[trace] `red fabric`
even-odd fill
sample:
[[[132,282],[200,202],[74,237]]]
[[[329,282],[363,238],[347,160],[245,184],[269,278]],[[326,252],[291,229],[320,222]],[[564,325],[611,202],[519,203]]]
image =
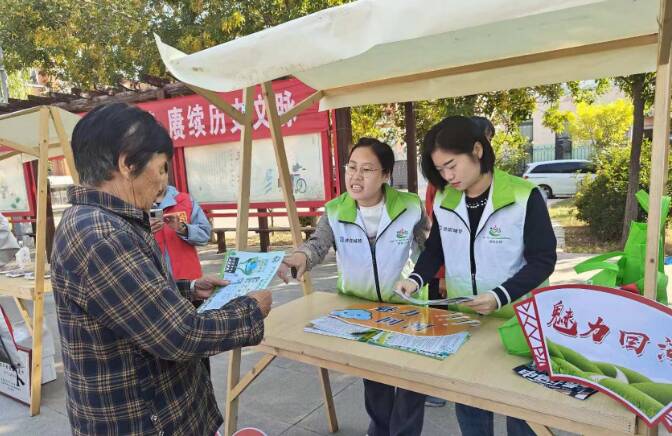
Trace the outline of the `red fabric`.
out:
[[[436,195],[437,189],[434,185],[428,184],[426,192],[426,197],[425,201],[426,207],[426,213],[431,222],[433,215],[433,208],[434,200]],[[435,277],[441,279],[445,277],[445,266],[442,265]]]
[[[162,229],[154,234],[162,253],[168,250],[173,276],[174,279],[193,280],[200,278],[202,275],[202,271],[196,248],[185,241],[173,230],[165,224]],[[180,193],[175,197],[176,205],[164,208],[164,215],[177,212],[185,212],[188,225],[190,222],[192,211],[192,201],[188,193]]]
[[[138,107],[150,113],[166,128],[176,148],[188,146],[216,144],[241,141],[241,126],[230,117],[219,111],[203,97],[199,95],[190,95],[136,104]],[[319,111],[319,106],[316,101],[312,106],[284,124],[281,129],[283,136],[322,132],[329,129],[328,111]],[[276,96],[276,105],[279,113],[284,113],[316,91],[295,78],[273,81],[272,86]],[[253,116],[252,139],[271,138],[268,116],[260,86],[255,86],[254,105],[251,109]],[[220,97],[238,109],[242,109],[243,101],[242,90],[223,93],[217,93]]]

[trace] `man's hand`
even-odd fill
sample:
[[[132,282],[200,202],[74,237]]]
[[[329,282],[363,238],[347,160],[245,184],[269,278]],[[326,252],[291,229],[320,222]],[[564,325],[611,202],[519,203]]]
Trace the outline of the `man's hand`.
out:
[[[192,299],[197,301],[207,299],[213,292],[215,290],[228,285],[229,281],[221,279],[215,276],[205,276],[195,281],[194,287],[194,291],[192,295]]]
[[[297,269],[297,279],[300,280],[305,272],[307,264],[307,257],[305,253],[301,252],[297,252],[285,257],[282,262],[278,270],[277,275],[279,277],[286,283],[289,283],[289,272],[292,266]]]
[[[249,293],[248,296],[256,300],[261,311],[265,319],[267,317],[271,309],[272,301],[272,295],[270,291],[264,290],[262,291],[257,291]]]
[[[491,293],[486,293],[477,296],[471,301],[463,303],[463,305],[468,307],[478,313],[483,315],[487,315],[496,310],[498,306],[497,300],[495,296]]]
[[[409,279],[405,279],[398,282],[395,286],[396,290],[400,292],[409,297],[419,289],[418,284],[414,281]]]
[[[163,220],[160,219],[150,218],[150,225],[152,233],[156,233],[162,229],[164,224]]]

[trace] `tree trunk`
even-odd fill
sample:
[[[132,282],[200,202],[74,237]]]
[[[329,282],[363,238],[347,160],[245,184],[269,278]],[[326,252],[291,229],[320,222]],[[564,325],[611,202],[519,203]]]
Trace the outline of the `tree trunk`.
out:
[[[629,176],[624,217],[621,240],[621,245],[624,246],[628,236],[631,221],[637,219],[638,209],[638,204],[635,195],[639,188],[640,168],[641,170],[640,159],[644,128],[644,109],[643,88],[645,79],[644,74],[631,76],[632,81],[633,121],[632,141],[629,168]]]

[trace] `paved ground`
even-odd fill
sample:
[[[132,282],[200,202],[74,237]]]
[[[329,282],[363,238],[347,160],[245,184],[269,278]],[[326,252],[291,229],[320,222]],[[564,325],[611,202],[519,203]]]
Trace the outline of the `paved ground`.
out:
[[[322,395],[315,368],[278,358],[269,367],[242,396],[240,404],[239,426],[254,426],[262,429],[270,435],[329,435],[321,402]],[[62,360],[60,354],[60,344],[56,341],[56,354],[57,380],[43,386],[43,398],[41,415],[30,418],[27,407],[8,398],[0,395],[0,435],[45,435],[54,436],[70,434],[66,412]],[[339,435],[364,435],[367,427],[368,421],[363,405],[363,389],[361,379],[337,373],[330,373],[340,427]],[[459,435],[453,409],[449,407],[427,410],[423,435]],[[226,394],[227,354],[212,357],[213,382],[222,413]],[[316,269],[313,275],[316,290],[333,291],[336,280],[336,269],[334,257],[330,255],[325,263]],[[570,269],[587,255],[561,254],[552,283],[569,282],[578,278]],[[300,296],[301,292],[296,285],[280,285],[277,281],[273,283],[275,306],[285,303]],[[206,272],[217,272],[222,257],[216,255],[212,247],[202,252]],[[45,314],[48,327],[57,336],[56,318],[53,298],[49,295],[45,300]],[[260,357],[258,353],[243,352],[243,372],[251,367]],[[0,303],[10,312],[11,319],[18,320],[19,316],[11,299],[0,296]],[[496,435],[505,435],[504,420],[500,417],[496,418]]]

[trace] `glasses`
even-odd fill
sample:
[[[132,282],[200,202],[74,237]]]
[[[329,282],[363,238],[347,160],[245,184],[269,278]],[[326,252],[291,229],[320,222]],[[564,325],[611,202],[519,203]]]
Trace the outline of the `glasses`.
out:
[[[356,165],[350,164],[345,164],[344,167],[346,175],[351,176],[359,172],[363,178],[368,178],[372,177],[374,173],[382,169],[367,166],[363,166],[358,168]]]

